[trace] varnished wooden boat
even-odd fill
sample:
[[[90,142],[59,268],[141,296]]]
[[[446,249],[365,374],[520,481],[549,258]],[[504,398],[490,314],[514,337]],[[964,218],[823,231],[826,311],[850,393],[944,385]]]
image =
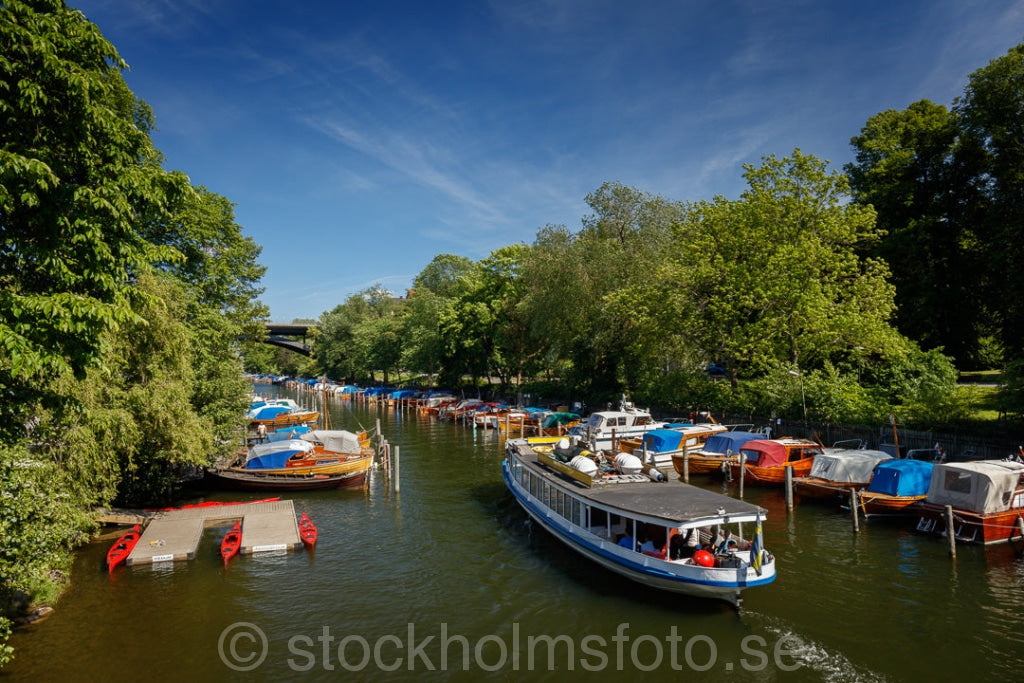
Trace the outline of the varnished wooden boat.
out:
[[[342,488],[355,488],[365,484],[369,467],[365,469],[343,474],[283,474],[251,472],[239,468],[211,469],[206,470],[206,477],[212,486],[228,489],[258,491],[294,491]]]
[[[312,548],[316,543],[318,536],[318,531],[316,527],[305,512],[302,512],[299,522],[299,532],[301,540],[308,548]]]
[[[885,516],[906,514],[916,509],[915,504],[925,500],[934,463],[910,459],[891,459],[878,463],[873,470],[871,481],[866,488],[858,491],[858,509],[866,516]]]
[[[785,482],[786,468],[791,468],[793,478],[806,477],[809,473],[816,455],[823,452],[821,445],[811,440],[789,437],[776,439],[761,439],[745,443],[739,454],[746,457],[746,461],[742,466],[745,470],[744,477],[746,484],[779,485]],[[729,462],[730,476],[736,481],[740,477],[741,464],[738,460]]]
[[[221,555],[225,566],[238,554],[241,544],[242,533],[241,528],[241,522],[237,521],[231,529],[225,535],[222,540],[220,548]]]
[[[924,532],[946,535],[952,533],[957,541],[986,545],[1024,538],[1024,463],[1006,460],[984,460],[980,461],[936,464],[933,470],[926,499],[915,508],[920,514],[917,529]],[[946,506],[952,508],[953,528],[947,529]]]
[[[117,540],[107,552],[106,561],[109,572],[113,572],[115,568],[126,560],[136,545],[141,535],[141,529],[140,525],[136,524],[126,533]]]

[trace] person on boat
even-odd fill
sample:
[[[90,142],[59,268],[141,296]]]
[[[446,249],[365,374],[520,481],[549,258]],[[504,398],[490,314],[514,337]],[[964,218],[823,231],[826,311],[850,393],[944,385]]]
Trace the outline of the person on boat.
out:
[[[701,547],[694,528],[690,528],[685,535],[678,533],[671,537],[669,549],[669,559],[674,560],[680,560],[692,557],[695,552]]]
[[[652,539],[648,538],[641,546],[641,553],[657,556],[663,556],[664,554],[662,548],[656,545]]]
[[[719,535],[715,552],[718,554],[725,554],[731,549],[737,548],[739,544],[737,540],[733,537],[730,529],[725,529],[723,533]]]
[[[632,535],[627,532],[621,536],[616,545],[635,551],[637,548],[637,544]]]

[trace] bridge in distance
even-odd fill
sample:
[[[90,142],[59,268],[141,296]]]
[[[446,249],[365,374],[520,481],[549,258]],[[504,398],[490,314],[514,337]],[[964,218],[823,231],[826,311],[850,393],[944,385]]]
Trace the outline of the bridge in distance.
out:
[[[267,322],[266,326],[267,334],[266,343],[285,348],[308,357],[312,354],[310,348],[305,342],[305,338],[310,328],[318,326],[314,324],[290,323],[283,323]],[[299,336],[303,337],[301,341],[293,338]]]

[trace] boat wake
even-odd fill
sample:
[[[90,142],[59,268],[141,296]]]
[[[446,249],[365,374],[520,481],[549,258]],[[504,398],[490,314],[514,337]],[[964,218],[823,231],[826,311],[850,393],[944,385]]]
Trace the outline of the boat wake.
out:
[[[799,667],[804,670],[804,677],[810,671],[820,676],[820,680],[836,683],[883,683],[888,680],[885,676],[858,665],[851,661],[841,653],[801,633],[792,625],[779,618],[744,610],[743,614],[744,620],[757,629],[771,635],[770,641],[781,642],[785,639],[787,656],[785,660],[787,666]]]

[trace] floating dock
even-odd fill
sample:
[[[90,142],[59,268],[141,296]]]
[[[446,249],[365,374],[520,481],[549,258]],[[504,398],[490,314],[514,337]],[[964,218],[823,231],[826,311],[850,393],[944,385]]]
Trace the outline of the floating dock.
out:
[[[242,533],[241,554],[250,554],[267,551],[287,551],[302,548],[293,501],[261,502],[190,508],[158,512],[152,515],[137,544],[126,561],[127,565],[148,564],[194,559],[204,528],[242,520]]]

